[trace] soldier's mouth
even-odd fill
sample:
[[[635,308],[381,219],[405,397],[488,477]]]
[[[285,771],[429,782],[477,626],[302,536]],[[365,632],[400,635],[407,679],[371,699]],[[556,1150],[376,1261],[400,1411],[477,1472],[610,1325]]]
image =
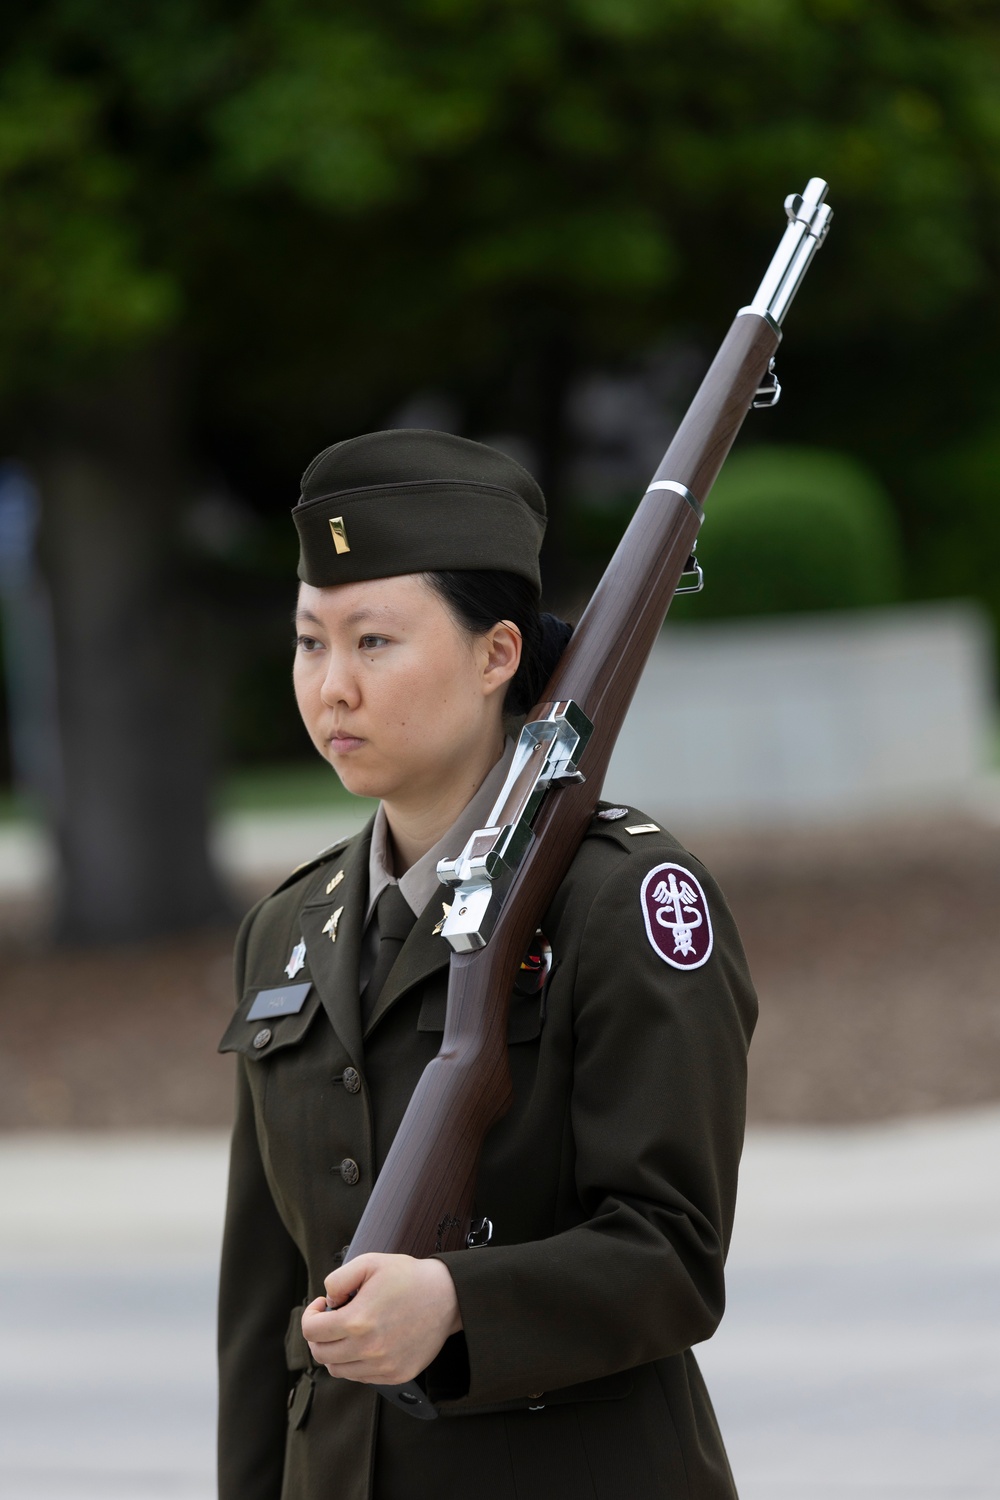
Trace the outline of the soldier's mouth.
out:
[[[356,750],[365,744],[364,739],[355,736],[343,735],[333,735],[328,738],[327,743],[332,754],[344,754]]]

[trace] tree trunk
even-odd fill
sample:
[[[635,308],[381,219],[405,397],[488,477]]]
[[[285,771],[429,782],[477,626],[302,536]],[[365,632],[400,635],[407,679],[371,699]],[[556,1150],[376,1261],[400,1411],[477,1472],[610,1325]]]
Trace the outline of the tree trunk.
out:
[[[45,415],[35,465],[42,491],[42,552],[53,600],[64,791],[55,831],[61,860],[55,934],[62,942],[87,943],[131,941],[220,919],[228,906],[209,857],[207,841],[214,710],[207,604],[184,581],[178,527],[187,491],[177,435],[176,373],[167,357],[149,358],[99,389],[64,396]]]

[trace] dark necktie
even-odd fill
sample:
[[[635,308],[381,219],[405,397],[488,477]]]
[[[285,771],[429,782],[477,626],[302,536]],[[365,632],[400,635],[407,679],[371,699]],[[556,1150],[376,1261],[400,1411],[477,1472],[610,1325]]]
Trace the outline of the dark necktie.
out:
[[[416,920],[415,916],[397,884],[390,884],[384,890],[376,903],[375,916],[379,940],[375,964],[361,997],[363,1018],[366,1023],[374,1012],[385,983],[398,957],[400,951]]]

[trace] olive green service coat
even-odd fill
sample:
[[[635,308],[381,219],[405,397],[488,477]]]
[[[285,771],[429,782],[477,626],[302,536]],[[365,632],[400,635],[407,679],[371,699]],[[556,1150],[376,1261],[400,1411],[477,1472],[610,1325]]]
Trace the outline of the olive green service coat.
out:
[[[298,1325],[303,1304],[323,1292],[324,1277],[340,1263],[421,1071],[442,1042],[450,949],[433,930],[443,911],[437,896],[417,920],[362,1037],[358,977],[371,827],[288,881],[246,918],[237,946],[238,1010],[220,1046],[239,1055],[238,1098],[222,1271],[220,1500],[730,1500],[735,1492],[714,1415],[690,1346],[712,1335],[724,1310],[723,1264],[732,1222],[744,1123],[745,1058],[757,1006],[735,925],[712,878],[665,832],[628,834],[642,816],[594,822],[542,925],[555,957],[546,991],[512,1001],[509,1035],[514,1105],[485,1141],[475,1207],[495,1225],[491,1246],[441,1255],[455,1279],[464,1327],[428,1373],[441,1419],[422,1423],[390,1407],[367,1388],[313,1366]],[[648,938],[639,896],[644,876],[672,859],[692,870],[705,888],[714,928],[714,950],[702,967],[681,971],[664,961]],[[300,1013],[262,1022],[245,1019],[258,990],[288,983],[284,970],[301,936],[312,988]],[[331,942],[328,919],[343,908]]]

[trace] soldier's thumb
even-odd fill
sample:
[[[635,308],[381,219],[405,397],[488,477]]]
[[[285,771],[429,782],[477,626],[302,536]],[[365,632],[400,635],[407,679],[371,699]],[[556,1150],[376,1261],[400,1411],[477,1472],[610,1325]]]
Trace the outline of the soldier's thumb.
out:
[[[325,1279],[324,1284],[328,1305],[334,1309],[344,1305],[353,1298],[372,1272],[371,1264],[365,1264],[369,1258],[362,1256],[330,1273]]]

